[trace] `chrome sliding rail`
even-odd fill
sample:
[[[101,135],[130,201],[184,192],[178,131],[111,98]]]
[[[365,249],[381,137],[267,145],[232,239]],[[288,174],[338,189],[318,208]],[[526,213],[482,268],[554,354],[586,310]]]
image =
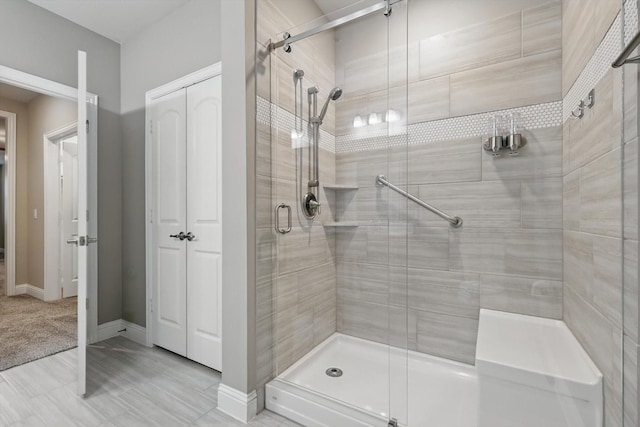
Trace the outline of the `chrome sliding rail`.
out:
[[[405,191],[389,182],[384,175],[381,174],[377,176],[376,181],[378,184],[386,186],[392,190],[406,197],[410,200],[414,202],[449,222],[453,228],[458,228],[463,225],[463,221],[460,217],[454,216],[447,214]]]
[[[272,51],[280,47],[285,47],[285,51],[289,51],[288,47],[294,43],[301,40],[327,30],[341,26],[355,20],[369,15],[382,10],[386,16],[391,14],[391,6],[401,0],[385,0],[371,6],[331,21],[306,31],[297,35],[291,36],[285,33],[285,39],[274,43],[272,42],[269,46],[269,50]]]
[[[618,57],[612,64],[612,68],[618,68],[626,64],[640,64],[640,56],[637,56],[630,58],[629,57],[632,53],[640,44],[640,33],[638,33],[625,48],[621,54]]]

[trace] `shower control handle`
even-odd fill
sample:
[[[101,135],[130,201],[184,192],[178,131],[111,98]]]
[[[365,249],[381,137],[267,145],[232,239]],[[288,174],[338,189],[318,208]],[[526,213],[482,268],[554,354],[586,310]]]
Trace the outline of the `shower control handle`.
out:
[[[309,203],[310,207],[316,210],[317,212],[317,214],[321,214],[321,203],[320,203],[315,200],[310,200]]]

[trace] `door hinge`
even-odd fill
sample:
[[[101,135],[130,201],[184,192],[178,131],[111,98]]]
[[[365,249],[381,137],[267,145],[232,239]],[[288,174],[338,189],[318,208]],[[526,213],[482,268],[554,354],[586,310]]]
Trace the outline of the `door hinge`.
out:
[[[153,122],[154,121],[150,120],[149,125],[150,133],[153,134]]]
[[[388,427],[398,427],[398,424],[397,419],[393,418],[389,420]]]
[[[88,312],[89,308],[89,300],[87,297],[86,302],[86,309]]]
[[[86,212],[86,220],[89,221],[90,216],[89,211],[88,209]]]
[[[86,120],[86,132],[88,135],[89,131],[89,128],[90,124],[89,120]]]
[[[149,300],[150,312],[153,312],[153,300],[151,299]]]

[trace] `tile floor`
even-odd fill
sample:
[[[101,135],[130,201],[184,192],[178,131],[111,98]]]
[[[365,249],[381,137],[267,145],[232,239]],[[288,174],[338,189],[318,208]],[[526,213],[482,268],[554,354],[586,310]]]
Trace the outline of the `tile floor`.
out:
[[[93,345],[88,349],[87,392],[85,399],[79,398],[75,392],[75,350],[71,350],[0,372],[0,426],[44,426],[59,427],[80,426],[84,427],[97,426],[239,426],[243,425],[217,410],[217,390],[222,376],[217,372],[161,349],[143,347],[119,336]],[[263,411],[248,425],[258,427],[293,427],[297,424],[268,411]]]

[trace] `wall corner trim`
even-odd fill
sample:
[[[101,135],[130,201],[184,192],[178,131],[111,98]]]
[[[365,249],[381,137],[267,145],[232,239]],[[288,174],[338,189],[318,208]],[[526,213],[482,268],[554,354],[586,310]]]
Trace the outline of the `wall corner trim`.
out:
[[[221,383],[218,390],[218,409],[228,415],[245,423],[252,419],[257,413],[257,394],[255,390],[247,394]]]
[[[26,294],[43,301],[45,300],[44,289],[35,286],[30,284],[21,284],[15,286],[15,295]]]

